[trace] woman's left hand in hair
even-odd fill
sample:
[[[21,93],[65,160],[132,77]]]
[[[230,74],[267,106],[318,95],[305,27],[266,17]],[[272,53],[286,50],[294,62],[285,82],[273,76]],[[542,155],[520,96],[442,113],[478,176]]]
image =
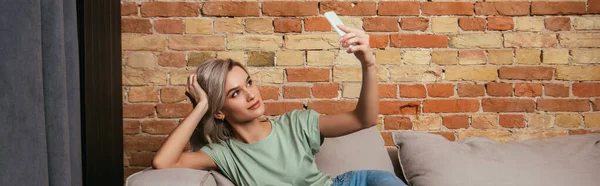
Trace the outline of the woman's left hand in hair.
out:
[[[363,31],[358,29],[352,28],[342,25],[336,25],[343,31],[347,33],[339,39],[342,47],[347,48],[347,53],[353,53],[361,62],[363,66],[368,66],[375,65],[375,59],[372,53],[369,43],[369,35]]]

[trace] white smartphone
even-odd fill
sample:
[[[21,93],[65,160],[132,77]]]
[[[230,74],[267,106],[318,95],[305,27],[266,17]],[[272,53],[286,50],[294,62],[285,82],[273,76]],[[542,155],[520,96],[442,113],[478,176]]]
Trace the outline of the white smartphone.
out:
[[[342,21],[339,18],[335,12],[331,11],[324,13],[324,15],[334,29],[340,36],[340,37],[346,34],[346,33],[338,28],[337,25],[341,24],[342,25],[343,25]]]

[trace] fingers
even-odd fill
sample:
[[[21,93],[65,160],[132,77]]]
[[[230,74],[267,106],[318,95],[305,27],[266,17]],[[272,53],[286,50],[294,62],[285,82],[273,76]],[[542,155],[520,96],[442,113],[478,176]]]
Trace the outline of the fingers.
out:
[[[191,83],[194,74],[192,74],[188,76],[186,88],[186,92],[189,92],[191,89],[190,88],[192,84],[192,81]]]

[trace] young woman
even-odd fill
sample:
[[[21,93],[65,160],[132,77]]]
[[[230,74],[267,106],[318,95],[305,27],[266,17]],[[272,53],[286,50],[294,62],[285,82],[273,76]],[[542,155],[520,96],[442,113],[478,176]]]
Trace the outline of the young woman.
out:
[[[351,112],[322,115],[313,110],[293,110],[272,120],[259,121],[264,112],[264,104],[259,91],[243,66],[236,61],[215,59],[206,61],[199,66],[196,73],[189,76],[186,90],[192,100],[196,104],[192,112],[174,129],[155,155],[152,164],[155,169],[174,168],[190,168],[204,170],[218,169],[236,185],[250,185],[254,186],[271,185],[320,185],[405,185],[401,180],[391,173],[384,171],[370,170],[350,171],[332,179],[317,169],[313,156],[319,151],[323,138],[342,136],[376,125],[378,115],[378,91],[375,59],[370,50],[369,43],[369,36],[360,30],[339,26],[346,34],[339,40],[343,47],[349,47],[347,52],[355,55],[362,64],[362,84],[360,96],[356,108]],[[182,152],[200,122],[199,128],[209,144],[194,152]]]

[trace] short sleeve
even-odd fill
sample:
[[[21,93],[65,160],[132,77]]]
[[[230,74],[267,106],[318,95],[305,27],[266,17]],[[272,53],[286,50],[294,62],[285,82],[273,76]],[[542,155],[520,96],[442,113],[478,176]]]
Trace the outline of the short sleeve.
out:
[[[309,147],[313,155],[319,152],[322,139],[320,132],[319,125],[319,120],[320,114],[312,109],[307,110],[300,110],[295,113],[295,121],[297,121],[299,126],[305,137]]]
[[[207,154],[208,156],[212,158],[216,165],[221,168],[225,160],[225,152],[223,152],[223,148],[221,148],[221,146],[217,144],[208,144],[204,146],[200,149],[200,150]]]

